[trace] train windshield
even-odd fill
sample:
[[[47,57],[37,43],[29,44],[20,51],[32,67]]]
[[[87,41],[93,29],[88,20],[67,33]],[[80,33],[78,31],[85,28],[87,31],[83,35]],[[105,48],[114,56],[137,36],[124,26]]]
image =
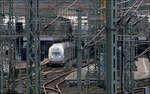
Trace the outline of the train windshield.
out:
[[[52,52],[52,54],[57,56],[60,55],[60,52]]]

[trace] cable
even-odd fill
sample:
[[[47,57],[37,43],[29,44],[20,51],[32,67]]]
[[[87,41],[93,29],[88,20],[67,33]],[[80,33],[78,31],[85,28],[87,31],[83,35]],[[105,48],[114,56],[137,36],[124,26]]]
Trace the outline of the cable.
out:
[[[121,19],[122,19],[130,12],[128,11],[132,11],[130,10],[135,7],[135,6],[138,2],[140,0],[138,0],[130,7],[129,8],[125,14],[123,15]],[[144,0],[141,0],[139,4],[137,5],[135,10],[134,10],[137,14],[137,9],[141,6]],[[118,21],[119,21],[119,20],[118,19]]]
[[[116,4],[123,4],[129,2],[131,0],[126,0],[128,1],[123,1]]]
[[[150,45],[148,48],[144,50],[144,51],[134,58],[135,59],[141,56],[150,51]]]
[[[98,40],[94,43],[88,45],[85,47],[93,46],[93,45],[98,43],[104,40],[105,38],[104,37]]]
[[[54,23],[61,15],[58,15],[55,19],[51,21],[48,25],[44,27],[43,31],[46,30],[49,26],[50,25]],[[76,0],[65,9],[64,10],[62,13],[63,13],[75,4],[78,0]]]
[[[135,25],[139,23],[145,19],[148,15],[145,15],[144,17],[133,23],[133,25]]]
[[[135,10],[136,13],[137,10],[142,4],[144,0],[142,0]]]
[[[125,14],[122,16],[124,17],[128,14],[131,9],[137,4],[138,0],[130,7],[129,8]]]
[[[138,2],[140,0],[135,1],[135,3],[130,7],[128,7],[128,9],[124,14],[120,14],[121,16],[122,17],[118,19],[117,22],[118,24],[125,16],[126,18],[126,15],[130,12],[133,7],[135,7],[135,6]]]
[[[97,35],[93,38],[90,40],[92,41],[90,41],[86,44],[85,44],[84,48],[97,38],[105,29],[105,27],[104,27],[100,30],[102,31],[99,31]]]

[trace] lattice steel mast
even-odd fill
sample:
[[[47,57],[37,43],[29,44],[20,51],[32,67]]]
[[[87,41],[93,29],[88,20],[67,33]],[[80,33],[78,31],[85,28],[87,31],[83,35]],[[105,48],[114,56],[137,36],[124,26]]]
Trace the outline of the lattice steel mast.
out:
[[[109,94],[117,94],[117,40],[116,36],[117,32],[116,34],[117,31],[115,25],[116,17],[117,9],[116,11],[116,6],[117,0],[106,0],[106,58],[105,56],[106,60],[105,58],[106,62],[105,61],[106,65],[105,63],[106,75],[106,93]]]
[[[40,94],[40,48],[39,31],[39,0],[26,0],[27,8],[28,8],[27,10],[26,25],[26,29],[27,45],[27,75],[26,94]],[[33,73],[35,74],[34,79],[35,79],[34,81],[36,82],[33,82]],[[32,86],[34,85],[35,87]],[[36,84],[33,84],[34,83]]]
[[[15,89],[15,85],[14,81],[15,79],[15,59],[16,61],[15,46],[16,46],[15,43],[15,38],[11,37],[11,39],[8,38],[8,60],[9,68],[8,81],[9,85],[8,83],[8,91],[14,91]],[[14,17],[13,10],[14,12],[13,5],[14,1],[13,0],[9,0],[8,2],[9,6],[9,14],[8,12],[9,17],[8,28],[8,33],[7,34],[11,36],[15,35],[14,24]]]
[[[82,25],[81,18],[82,15],[81,14],[81,9],[77,10],[78,12],[78,33],[77,46],[77,94],[81,94],[81,86],[82,88],[81,83],[81,73],[82,59],[82,53],[81,40],[81,23]]]
[[[0,93],[3,93],[4,85],[3,80],[4,82],[4,78],[3,73],[4,75],[3,68],[3,40],[4,39],[0,38],[0,76],[1,74],[0,79]],[[2,34],[3,28],[2,30],[3,26],[2,28],[3,20],[3,2],[0,2],[0,13],[1,11],[0,18],[0,35],[2,35]]]

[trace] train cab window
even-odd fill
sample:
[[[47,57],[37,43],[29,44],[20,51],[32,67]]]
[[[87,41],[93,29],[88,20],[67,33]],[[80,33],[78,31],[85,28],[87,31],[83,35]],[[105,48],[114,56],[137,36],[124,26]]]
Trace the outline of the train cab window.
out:
[[[60,52],[52,52],[53,55],[60,55]]]

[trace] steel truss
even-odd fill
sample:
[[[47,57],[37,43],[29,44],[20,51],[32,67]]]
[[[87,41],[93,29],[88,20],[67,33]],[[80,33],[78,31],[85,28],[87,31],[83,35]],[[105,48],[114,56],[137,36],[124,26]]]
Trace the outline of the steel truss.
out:
[[[8,82],[8,92],[14,91],[15,89],[15,81],[14,83],[15,77],[15,67],[16,55],[16,51],[15,53],[16,47],[15,48],[16,44],[16,40],[14,39],[8,39],[7,43],[8,41],[8,61],[9,67]],[[14,35],[15,34],[14,23],[14,19],[13,15],[14,17],[13,10],[14,12],[13,6],[13,2],[15,1],[11,0],[10,0],[8,1],[9,5],[9,16],[8,29],[8,33],[6,34],[10,35]],[[7,41],[7,38],[6,39]]]
[[[106,79],[106,93],[109,94],[117,94],[117,37],[116,39],[117,30],[115,26],[116,17],[117,9],[116,4],[117,0],[106,0],[106,50],[105,54],[106,53],[105,61],[106,65],[105,63]]]
[[[40,94],[40,48],[39,31],[39,0],[26,0],[27,7],[28,9],[27,8],[26,24],[26,29],[27,45],[27,79],[26,84],[27,82],[26,87],[26,94]]]

